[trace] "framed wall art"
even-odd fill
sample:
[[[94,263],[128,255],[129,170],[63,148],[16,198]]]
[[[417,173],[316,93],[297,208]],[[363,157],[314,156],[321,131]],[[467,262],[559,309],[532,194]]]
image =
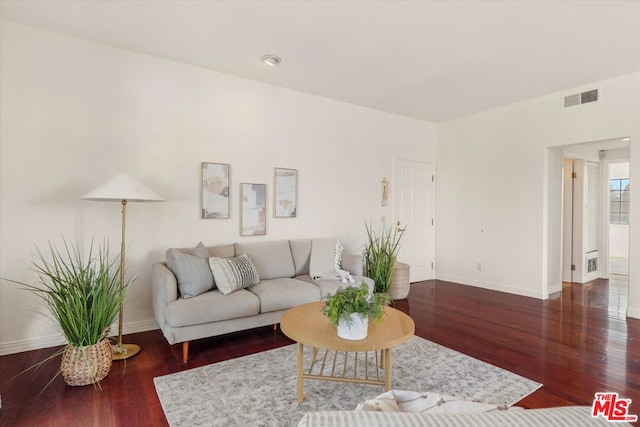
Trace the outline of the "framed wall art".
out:
[[[241,203],[240,226],[240,236],[266,235],[266,184],[241,183]]]
[[[201,219],[225,219],[229,218],[230,183],[229,174],[230,168],[229,164],[213,163],[208,163],[202,162],[202,180]]]
[[[297,214],[297,169],[275,168],[274,173],[274,217],[279,218],[294,218]]]

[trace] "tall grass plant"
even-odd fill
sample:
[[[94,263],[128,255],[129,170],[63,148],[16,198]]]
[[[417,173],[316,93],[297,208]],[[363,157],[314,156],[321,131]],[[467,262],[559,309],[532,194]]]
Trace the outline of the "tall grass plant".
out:
[[[129,283],[120,289],[120,265],[117,259],[110,260],[108,244],[103,243],[96,251],[92,242],[87,256],[83,257],[78,246],[73,246],[65,240],[63,250],[58,250],[49,244],[49,258],[45,257],[39,248],[31,266],[38,276],[38,281],[35,285],[22,283],[23,287],[37,295],[48,309],[53,324],[58,327],[70,345],[79,347],[95,344],[110,335],[111,326],[117,317]]]
[[[383,223],[378,231],[374,230],[371,224],[365,223],[365,227],[367,236],[367,241],[363,252],[368,277],[374,280],[375,284],[375,292],[380,293],[388,293],[392,275],[398,252],[400,248],[399,244],[405,230],[398,227],[390,227]]]
[[[111,327],[119,314],[130,280],[120,287],[120,277],[121,269],[119,259],[110,260],[109,248],[106,242],[95,248],[92,242],[87,255],[83,256],[78,245],[73,245],[64,239],[63,249],[56,249],[50,242],[47,256],[37,247],[31,266],[38,278],[35,285],[8,279],[4,280],[17,284],[36,295],[48,310],[47,316],[51,322],[65,337],[69,346],[79,348],[80,356],[89,365],[95,365],[87,356],[86,348],[109,338]],[[37,369],[43,364],[63,353],[66,349],[61,349],[46,359],[28,369]],[[101,379],[96,377],[92,382],[96,383]]]

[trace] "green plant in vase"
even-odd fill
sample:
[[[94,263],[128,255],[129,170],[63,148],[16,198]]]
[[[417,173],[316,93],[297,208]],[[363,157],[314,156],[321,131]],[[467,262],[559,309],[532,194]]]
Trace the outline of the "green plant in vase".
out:
[[[120,287],[120,263],[109,258],[109,249],[106,243],[100,246],[96,253],[92,242],[87,257],[82,257],[78,246],[72,246],[64,240],[64,250],[58,250],[50,244],[48,258],[37,248],[37,254],[32,262],[32,268],[39,278],[36,284],[31,284],[5,279],[18,284],[39,297],[49,312],[49,318],[60,331],[68,342],[67,346],[33,367],[37,367],[62,353],[61,367],[56,376],[61,373],[68,385],[83,385],[99,383],[108,373],[111,367],[112,357],[111,345],[108,339],[112,325],[117,317],[130,281]]]
[[[398,227],[389,227],[383,224],[379,231],[375,231],[370,224],[365,223],[365,227],[367,236],[367,241],[363,253],[368,277],[374,280],[375,284],[375,292],[380,293],[388,293],[394,267],[399,249],[399,244],[405,230]]]
[[[360,287],[347,287],[340,289],[326,300],[323,308],[323,312],[328,318],[331,325],[338,328],[338,335],[347,339],[361,339],[366,337],[367,327],[360,324],[368,324],[368,319],[375,321],[380,321],[384,314],[384,306],[389,304],[391,300],[389,296],[385,294],[371,294],[367,285],[363,282]],[[363,327],[365,331],[359,332],[354,332],[349,330],[356,327]],[[353,332],[354,337],[350,337]]]

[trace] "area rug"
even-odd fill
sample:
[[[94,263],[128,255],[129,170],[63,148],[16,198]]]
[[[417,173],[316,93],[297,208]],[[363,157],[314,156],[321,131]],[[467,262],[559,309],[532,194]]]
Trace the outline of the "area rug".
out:
[[[359,403],[384,392],[383,386],[309,380],[304,381],[304,402],[298,404],[296,394],[296,369],[297,353],[295,344],[273,350],[154,378],[155,387],[170,426],[296,426],[305,412],[321,410],[352,410]],[[539,388],[541,384],[418,337],[414,338],[393,350],[393,388],[403,390],[430,391],[485,403],[510,406]],[[311,351],[305,351],[306,367],[310,366]],[[369,363],[376,363],[369,352]]]

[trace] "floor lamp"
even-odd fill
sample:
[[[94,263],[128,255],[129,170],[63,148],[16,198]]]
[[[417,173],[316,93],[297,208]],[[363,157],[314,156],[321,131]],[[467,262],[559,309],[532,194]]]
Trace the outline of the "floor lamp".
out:
[[[157,202],[165,200],[145,185],[137,181],[128,174],[120,174],[111,179],[83,196],[82,199],[86,200],[95,201],[120,202],[122,207],[121,234],[120,273],[120,287],[123,288],[125,280],[125,237],[126,215],[126,207],[128,202]],[[129,358],[135,355],[140,351],[140,346],[133,344],[122,344],[123,315],[123,305],[121,304],[119,313],[118,332],[118,344],[112,347],[112,360],[121,360]]]

